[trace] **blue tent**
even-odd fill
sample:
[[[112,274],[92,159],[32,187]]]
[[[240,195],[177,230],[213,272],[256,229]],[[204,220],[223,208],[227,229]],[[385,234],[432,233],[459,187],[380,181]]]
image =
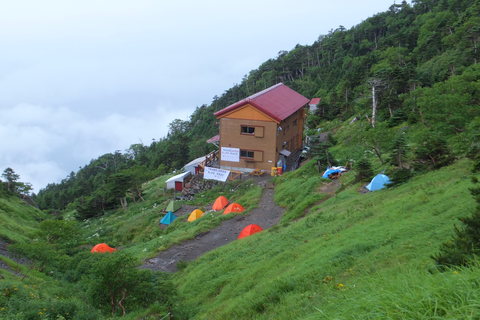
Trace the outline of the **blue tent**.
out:
[[[377,174],[366,187],[369,191],[374,191],[379,190],[385,188],[385,186],[391,182],[388,176],[387,176],[383,174]]]
[[[322,176],[322,178],[328,179],[331,174],[342,172],[342,170],[334,168],[328,168],[324,173]]]
[[[169,211],[160,221],[161,224],[165,224],[169,225],[170,224],[177,218],[177,216],[173,214],[173,213]]]

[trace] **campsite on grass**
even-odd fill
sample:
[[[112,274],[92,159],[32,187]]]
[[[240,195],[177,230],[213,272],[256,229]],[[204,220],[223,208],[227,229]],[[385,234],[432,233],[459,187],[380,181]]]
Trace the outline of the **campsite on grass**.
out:
[[[480,49],[480,0],[393,1],[355,25],[343,24],[347,8],[372,10],[374,4],[340,3],[318,10],[317,2],[192,2],[182,8],[177,2],[145,1],[126,6],[122,1],[55,5],[43,2],[25,9],[13,2],[4,10],[3,33],[0,133],[4,170],[0,175],[0,320],[234,320],[342,319],[401,320],[480,319]],[[335,17],[343,25],[325,27],[326,16]],[[286,51],[273,45],[281,39],[295,46]],[[310,45],[305,42],[307,31],[318,30]],[[268,47],[275,55],[258,60],[259,54]],[[253,70],[243,70],[248,64],[263,60]],[[115,103],[110,113],[104,107],[109,100]],[[59,161],[73,162],[73,172]],[[344,14],[335,14],[334,8],[342,6]],[[216,81],[235,84],[222,88]],[[90,155],[108,147],[103,155]]]

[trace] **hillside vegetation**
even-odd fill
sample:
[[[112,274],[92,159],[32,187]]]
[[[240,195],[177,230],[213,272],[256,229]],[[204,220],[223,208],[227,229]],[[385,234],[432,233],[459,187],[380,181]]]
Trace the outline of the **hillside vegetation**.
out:
[[[80,223],[76,221],[74,212],[67,212],[62,216],[49,216],[11,196],[0,199],[1,208],[0,217],[5,217],[5,224],[0,225],[0,238],[10,243],[6,257],[4,251],[0,251],[0,319],[105,319],[112,315],[123,315],[122,306],[128,313],[128,319],[135,319],[146,316],[156,319],[170,313],[181,319],[183,313],[181,305],[176,299],[176,290],[169,281],[170,276],[137,268],[142,261],[175,244],[195,237],[218,226],[221,222],[237,216],[233,214],[212,213],[192,223],[186,221],[188,211],[167,228],[161,228],[159,222],[173,193],[163,191],[168,175],[159,177],[141,186],[144,200],[133,204],[124,210],[110,211],[100,217],[87,220]],[[219,193],[243,204],[247,212],[256,206],[260,198],[261,188],[244,179],[220,185],[200,195],[193,201],[182,203],[187,207],[204,209],[213,203]],[[120,251],[113,254],[105,255],[89,253],[94,244],[106,242]],[[116,303],[112,308],[111,299]],[[1,250],[5,242],[0,242]]]
[[[348,30],[340,26],[311,44],[283,51],[251,72],[238,84],[194,111],[189,120],[174,120],[167,135],[147,145],[135,144],[125,151],[102,155],[58,183],[52,183],[33,197],[42,211],[26,204],[29,184],[19,182],[12,168],[7,168],[0,184],[0,319],[107,319],[122,316],[126,319],[362,319],[479,319],[479,264],[474,255],[480,253],[478,173],[480,169],[480,72],[478,47],[480,40],[480,0],[413,0],[412,5],[402,2]],[[139,269],[144,260],[183,241],[192,240],[237,215],[210,214],[189,224],[184,215],[166,229],[157,225],[173,193],[164,190],[165,180],[190,160],[213,150],[204,140],[218,133],[213,112],[281,81],[307,97],[321,97],[319,109],[306,117],[310,159],[299,169],[275,179],[275,201],[287,210],[278,225],[210,252],[192,262],[183,262],[175,275]],[[247,179],[221,184],[182,203],[187,208],[206,208],[221,194],[246,206],[246,214],[258,205],[263,189]],[[366,194],[362,187],[379,171],[391,176],[392,184],[386,189]],[[334,183],[320,177],[327,165],[346,165],[350,170]],[[104,241],[119,250],[111,254],[91,254],[91,246]],[[445,264],[439,262],[438,253],[446,254]]]
[[[39,210],[27,204],[14,196],[4,196],[0,195],[0,218],[1,222],[0,227],[0,237],[4,240],[15,242],[22,241],[27,241],[31,239],[37,229],[39,221],[40,221],[46,218],[45,214]]]
[[[453,232],[452,225],[458,218],[473,210],[475,203],[469,196],[471,162],[461,161],[452,166],[414,178],[407,184],[393,189],[364,194],[358,192],[360,184],[351,184],[331,198],[311,208],[307,216],[299,220],[285,219],[282,224],[269,230],[238,241],[203,256],[176,275],[174,281],[191,314],[190,319],[435,319],[474,319],[480,310],[477,302],[480,297],[478,286],[479,266],[440,273],[435,271],[434,262],[430,257]],[[308,165],[294,173],[285,174],[278,182],[280,188],[288,188],[293,192],[298,187],[291,175],[303,175],[307,181],[316,181],[309,187],[317,191],[323,182],[318,181],[313,167]],[[303,198],[293,198],[287,217],[303,202]],[[348,180],[349,173],[341,179]]]
[[[480,7],[480,0],[416,0],[410,5],[403,1],[347,30],[341,26],[318,38],[312,45],[298,46],[289,51],[283,51],[275,58],[270,59],[251,72],[237,85],[214,97],[210,104],[197,107],[188,120],[174,120],[169,127],[169,133],[148,145],[134,144],[128,150],[103,155],[92,161],[77,172],[73,172],[60,183],[49,185],[38,193],[37,201],[41,209],[55,209],[76,208],[80,219],[92,217],[119,206],[126,193],[129,201],[136,200],[141,183],[172,170],[180,168],[190,160],[208,153],[214,147],[204,141],[219,132],[213,113],[233,103],[279,82],[283,82],[308,98],[318,97],[322,98],[319,111],[308,118],[308,125],[312,130],[321,125],[320,120],[341,121],[349,119],[372,119],[372,86],[375,87],[378,106],[375,121],[379,123],[378,130],[368,131],[368,126],[358,128],[362,143],[351,142],[359,147],[349,158],[354,159],[365,151],[373,150],[382,157],[386,139],[379,141],[373,137],[393,136],[384,133],[385,126],[394,126],[407,121],[443,138],[454,138],[462,156],[468,147],[473,128],[468,129],[470,122],[478,130],[479,75]]]

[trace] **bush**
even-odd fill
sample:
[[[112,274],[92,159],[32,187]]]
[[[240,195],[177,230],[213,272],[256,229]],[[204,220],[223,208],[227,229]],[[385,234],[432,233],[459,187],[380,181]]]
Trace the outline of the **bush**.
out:
[[[390,179],[391,183],[386,186],[388,187],[393,187],[406,182],[412,177],[412,173],[410,169],[402,168],[396,168],[390,171],[389,171],[388,175]]]
[[[40,223],[39,226],[40,231],[38,233],[39,237],[51,244],[55,244],[65,249],[69,249],[78,245],[81,237],[79,226],[76,221],[54,220],[48,219],[50,220],[45,220]]]
[[[406,121],[409,119],[409,115],[403,110],[401,109],[397,109],[389,119],[387,122],[387,124],[389,128],[394,127],[405,121]]]
[[[101,318],[98,312],[79,298],[69,296],[71,288],[68,289],[56,287],[54,291],[55,298],[51,291],[52,287],[43,287],[40,291],[36,285],[28,282],[4,281],[0,283],[0,319],[16,319],[55,320],[64,319],[68,320],[72,319],[77,320],[93,320]]]
[[[477,207],[474,213],[470,217],[459,218],[463,225],[462,227],[455,226],[455,234],[452,240],[444,243],[440,248],[440,252],[432,257],[436,262],[438,266],[442,269],[449,266],[462,266],[467,265],[472,261],[474,257],[480,255],[480,186],[477,186],[469,190],[477,203]],[[472,179],[476,186],[479,183],[477,178],[473,177]]]
[[[36,266],[39,270],[43,272],[52,271],[60,271],[62,272],[66,270],[72,258],[65,254],[64,250],[60,250],[54,246],[43,241],[34,241],[29,243],[22,243],[12,244],[10,247],[13,251],[19,253],[32,260],[33,260]]]
[[[420,138],[420,143],[415,150],[415,154],[414,165],[415,169],[422,171],[423,170],[428,170],[437,169],[450,164],[453,162],[454,158],[445,140],[441,137],[434,134],[427,134]]]
[[[166,303],[171,292],[171,288],[166,289],[166,282],[163,282],[149,270],[138,269],[134,259],[130,256],[123,252],[117,252],[110,254],[94,254],[95,260],[91,268],[91,273],[87,280],[87,285],[93,304],[104,310],[109,310],[113,316],[118,314],[125,315],[127,311],[132,311],[139,307],[146,307],[155,302]]]

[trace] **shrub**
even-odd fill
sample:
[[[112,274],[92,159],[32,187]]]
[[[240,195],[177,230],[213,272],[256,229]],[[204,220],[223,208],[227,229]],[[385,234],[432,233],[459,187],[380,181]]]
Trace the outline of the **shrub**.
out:
[[[393,170],[389,171],[388,175],[390,179],[391,183],[386,186],[388,187],[393,187],[406,182],[412,177],[412,172],[410,169],[402,168],[394,168]]]
[[[443,244],[440,249],[439,253],[433,256],[433,258],[440,267],[442,269],[448,266],[461,266],[468,265],[473,258],[480,255],[480,186],[478,186],[478,179],[474,176],[472,179],[476,186],[469,190],[477,203],[477,207],[474,213],[470,217],[459,218],[463,225],[460,227],[455,226],[455,233],[453,239]]]
[[[145,307],[157,301],[166,302],[171,289],[167,290],[163,290],[166,285],[149,270],[137,269],[135,259],[124,252],[116,252],[111,254],[101,254],[95,255],[95,261],[92,266],[91,273],[87,281],[91,298],[93,304],[104,310],[110,310],[112,316],[119,314],[125,315],[128,309],[130,311],[140,307]]]
[[[453,162],[454,158],[445,140],[441,137],[437,135],[433,134],[428,134],[421,137],[421,142],[415,150],[415,156],[414,165],[417,170],[428,170],[437,169],[450,164]]]
[[[72,247],[77,246],[80,240],[80,233],[78,224],[76,221],[54,220],[49,219],[49,220],[42,221],[39,225],[40,230],[38,234],[42,239],[51,244],[56,244],[63,248],[67,249]]]

